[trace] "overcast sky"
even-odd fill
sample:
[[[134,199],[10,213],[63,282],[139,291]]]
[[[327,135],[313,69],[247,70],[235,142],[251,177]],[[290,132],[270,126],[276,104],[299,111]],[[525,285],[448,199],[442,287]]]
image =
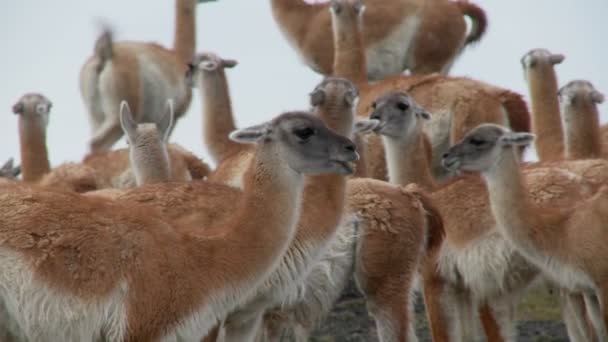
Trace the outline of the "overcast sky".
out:
[[[64,161],[80,161],[85,152],[90,133],[85,111],[78,88],[78,76],[81,65],[90,54],[99,29],[97,23],[101,20],[112,25],[118,39],[153,41],[170,46],[173,40],[174,1],[127,0],[53,0],[5,1],[0,16],[0,40],[3,46],[0,61],[0,111],[6,113],[0,116],[0,162],[13,155],[18,160],[17,118],[11,112],[12,105],[26,92],[41,92],[53,102],[47,143],[52,164],[56,165]],[[608,93],[608,51],[606,36],[608,32],[608,0],[474,0],[485,9],[489,19],[489,30],[479,45],[466,50],[452,70],[452,75],[466,75],[527,94],[519,59],[529,49],[541,47],[566,55],[566,61],[557,67],[560,84],[576,78],[589,79],[601,92]],[[239,125],[253,124],[266,120],[285,110],[307,108],[307,94],[321,78],[301,63],[278,30],[270,14],[270,0],[220,0],[216,3],[202,4],[198,7],[197,51],[211,51],[239,60],[240,66],[228,71],[236,118]],[[196,92],[188,114],[178,122],[172,140],[204,156],[205,151],[202,145],[200,95]],[[603,113],[602,122],[607,121],[608,107],[605,103],[599,109]],[[126,146],[122,140],[117,146]]]

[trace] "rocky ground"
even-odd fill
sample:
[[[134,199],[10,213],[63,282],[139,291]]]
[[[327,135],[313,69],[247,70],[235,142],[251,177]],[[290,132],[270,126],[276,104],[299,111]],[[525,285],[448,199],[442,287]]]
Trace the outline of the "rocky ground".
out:
[[[373,322],[367,314],[364,301],[356,289],[352,285],[344,294],[322,326],[315,333],[311,341],[326,342],[368,342],[377,341],[376,333]],[[549,342],[568,341],[565,328],[559,317],[559,308],[555,296],[550,294],[546,289],[540,288],[529,293],[519,306],[518,313],[518,341],[527,342]],[[430,335],[424,315],[424,308],[422,301],[418,299],[416,305],[417,320],[416,325],[419,342],[431,341]],[[285,337],[285,342],[291,339]]]

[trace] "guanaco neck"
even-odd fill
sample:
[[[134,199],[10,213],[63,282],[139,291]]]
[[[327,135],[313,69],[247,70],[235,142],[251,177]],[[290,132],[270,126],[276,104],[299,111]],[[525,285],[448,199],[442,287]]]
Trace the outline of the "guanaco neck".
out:
[[[542,64],[527,72],[527,77],[532,107],[532,128],[537,137],[538,137],[535,144],[539,159],[543,161],[563,159],[564,153],[564,137],[557,95],[558,90],[557,79],[555,72],[552,66]]]
[[[20,145],[22,176],[23,180],[27,182],[37,182],[46,174],[50,171],[50,163],[48,157],[48,153],[46,145],[46,127],[42,121],[26,117],[26,114],[21,114],[18,121]]]
[[[431,173],[431,165],[427,154],[425,136],[420,127],[416,127],[417,133],[396,138],[394,137],[382,136],[383,143],[386,151],[387,163],[389,178],[389,182],[393,184],[404,185],[411,183],[415,183],[423,187],[428,191],[432,191],[439,188]]]
[[[175,5],[175,25],[173,49],[181,62],[183,62],[185,66],[190,60],[191,61],[195,53],[196,37],[196,0],[176,0]]]
[[[142,144],[139,146],[131,146],[130,151],[130,161],[131,167],[135,176],[137,186],[148,184],[163,182],[167,182],[171,180],[171,167],[166,144],[162,143],[160,144]]]
[[[501,152],[501,156],[490,169],[482,174],[487,184],[492,213],[502,234],[521,250],[530,255],[537,255],[540,246],[544,246],[543,239],[548,240],[550,236],[560,235],[559,227],[550,227],[551,231],[545,231],[538,213],[533,212],[534,208],[524,184],[517,155],[511,147]]]
[[[332,23],[334,46],[334,62],[333,66],[334,76],[346,78],[359,87],[361,92],[368,86],[366,57],[361,24],[362,19],[360,16],[356,18],[342,18],[332,14]]]
[[[599,114],[596,106],[592,103],[584,102],[576,106],[568,105],[563,107],[563,115],[565,131],[565,158],[570,159],[600,158],[602,154],[599,119]]]
[[[233,113],[227,80],[224,68],[220,66],[215,70],[202,70],[200,74],[200,85],[201,97],[203,100],[203,121],[204,143],[208,150],[212,159],[218,164],[229,156],[242,149],[247,148],[245,145],[238,144],[232,141],[228,137],[230,132],[234,131],[236,127],[233,117]]]

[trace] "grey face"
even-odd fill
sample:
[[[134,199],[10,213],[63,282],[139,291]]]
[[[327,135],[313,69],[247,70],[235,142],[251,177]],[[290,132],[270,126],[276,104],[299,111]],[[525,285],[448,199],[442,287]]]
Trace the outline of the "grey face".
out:
[[[533,49],[526,53],[521,59],[521,63],[524,70],[529,70],[537,67],[541,65],[553,65],[560,64],[565,59],[564,55],[560,54],[554,54],[545,49]]]
[[[464,170],[465,171],[478,171],[483,172],[488,170],[495,164],[501,153],[515,153],[514,147],[527,145],[533,141],[534,135],[527,133],[518,133],[509,131],[506,127],[493,124],[482,124],[472,130],[457,144],[449,148],[447,153],[443,155],[442,162],[443,166],[452,171]]]
[[[193,59],[187,66],[187,70],[185,76],[185,80],[188,85],[193,87],[197,85],[195,81],[199,71],[210,72],[215,72],[222,69],[227,68],[232,68],[239,64],[236,60],[228,59],[223,59],[216,54],[209,52],[204,52],[196,55]]]
[[[431,116],[408,95],[400,92],[392,92],[377,99],[372,105],[373,112],[370,116],[370,119],[379,121],[374,131],[379,134],[396,138],[404,136],[412,131],[416,126],[420,119],[429,120]]]
[[[363,12],[365,8],[363,4],[362,0],[331,0],[330,7],[331,12],[335,15],[345,15],[353,17],[353,16],[357,16]]]
[[[303,112],[289,112],[281,115],[268,123],[236,131],[231,134],[231,138],[238,142],[249,143],[253,142],[267,144],[267,143],[278,144],[280,154],[279,158],[285,159],[291,168],[301,173],[314,174],[328,173],[349,174],[353,173],[353,162],[358,160],[355,144],[349,139],[338,134],[327,128],[321,120],[309,113]]]
[[[584,80],[575,80],[568,83],[558,91],[558,96],[561,106],[582,106],[586,104],[601,104],[604,100],[604,95],[595,89],[591,82]]]
[[[12,109],[14,114],[16,114],[26,118],[39,121],[46,126],[49,120],[50,111],[52,107],[52,102],[44,96],[40,94],[35,93],[31,93],[25,95],[21,97],[19,101],[13,105]]]
[[[345,108],[353,107],[359,94],[357,87],[351,82],[345,78],[331,77],[326,77],[319,85],[318,84],[310,95],[310,103],[312,107],[315,107],[327,105],[333,105],[342,106]]]

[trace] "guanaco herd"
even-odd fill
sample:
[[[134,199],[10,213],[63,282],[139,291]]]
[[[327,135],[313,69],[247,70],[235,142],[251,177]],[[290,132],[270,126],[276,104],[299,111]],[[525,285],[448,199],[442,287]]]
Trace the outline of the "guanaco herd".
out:
[[[364,0],[334,0],[313,4],[298,0],[270,0],[275,21],[308,67],[326,77],[310,93],[310,110],[285,112],[259,125],[238,129],[234,120],[226,71],[238,62],[195,49],[197,3],[206,1],[176,0],[174,47],[138,42],[115,42],[111,30],[105,30],[94,44],[94,52],[81,69],[80,88],[91,126],[90,153],[80,162],[51,167],[45,138],[53,103],[42,94],[26,93],[11,109],[17,116],[20,141],[20,168],[10,159],[0,169],[0,334],[7,341],[279,341],[287,330],[299,341],[306,341],[315,327],[324,319],[352,277],[363,295],[381,341],[416,341],[413,293],[422,292],[433,341],[516,341],[516,306],[525,291],[540,281],[559,291],[563,318],[571,341],[608,341],[608,262],[608,204],[608,127],[599,125],[598,106],[605,98],[589,81],[574,80],[559,88],[555,68],[565,57],[540,48],[530,51],[520,59],[530,91],[531,114],[521,94],[469,78],[445,75],[466,46],[482,39],[488,22],[483,10],[465,0]],[[195,87],[203,100],[203,141],[215,167],[211,167],[189,151],[169,141],[174,126],[188,109]],[[534,142],[540,162],[522,163],[524,148]],[[130,147],[110,150],[124,134]],[[473,23],[467,34],[465,15]]]

